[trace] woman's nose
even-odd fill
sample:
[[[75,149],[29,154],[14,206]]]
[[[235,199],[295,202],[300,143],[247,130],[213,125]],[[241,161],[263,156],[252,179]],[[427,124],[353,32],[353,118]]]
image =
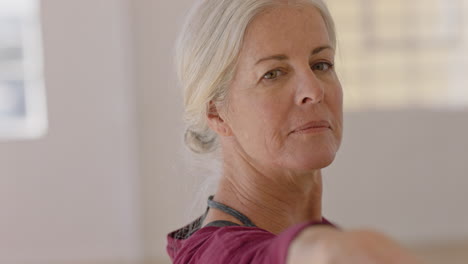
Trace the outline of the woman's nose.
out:
[[[298,83],[296,91],[296,101],[298,105],[309,104],[317,104],[323,101],[324,97],[324,89],[323,84],[313,71],[309,67],[307,71],[306,69],[296,76],[298,79]]]

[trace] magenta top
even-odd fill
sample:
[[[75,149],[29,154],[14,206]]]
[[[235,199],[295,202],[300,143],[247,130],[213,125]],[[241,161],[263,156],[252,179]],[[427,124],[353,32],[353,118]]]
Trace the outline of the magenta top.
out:
[[[308,227],[315,225],[326,225],[335,226],[323,217],[322,222],[305,222],[291,227],[277,235],[260,228],[253,226],[240,226],[234,223],[223,221],[215,221],[201,228],[199,228],[208,211],[208,208],[206,213],[190,224],[167,235],[168,242],[167,247],[167,251],[171,259],[174,264],[226,264],[230,263],[235,264],[285,264],[289,246],[295,237],[303,230]],[[221,205],[233,211],[238,212],[231,208]]]

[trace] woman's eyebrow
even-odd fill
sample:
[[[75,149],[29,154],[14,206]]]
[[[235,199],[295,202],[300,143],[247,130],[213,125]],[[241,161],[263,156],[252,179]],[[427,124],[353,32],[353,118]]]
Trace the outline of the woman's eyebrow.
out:
[[[256,65],[264,61],[271,60],[287,60],[289,59],[286,55],[282,54],[276,54],[278,55],[267,56],[269,57],[262,58],[255,63],[255,65]]]
[[[264,61],[271,60],[278,60],[280,61],[289,59],[288,56],[287,56],[283,54],[278,54],[274,55],[262,58],[258,60],[255,64],[256,65]],[[333,50],[333,48],[329,45],[325,45],[316,48],[312,51],[311,56],[314,55],[315,55],[323,51],[324,50],[329,49]]]
[[[321,46],[316,48],[312,51],[311,55],[315,55],[327,49],[334,50],[330,45],[323,45],[325,46]]]

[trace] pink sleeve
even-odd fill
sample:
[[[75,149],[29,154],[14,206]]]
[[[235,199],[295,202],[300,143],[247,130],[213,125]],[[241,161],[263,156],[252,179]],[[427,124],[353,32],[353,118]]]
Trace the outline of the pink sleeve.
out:
[[[235,264],[285,264],[289,246],[292,240],[304,229],[310,226],[319,223],[315,222],[306,222],[289,228],[277,236],[271,233],[261,229],[253,227],[232,226],[222,227],[206,227],[201,229],[192,235],[185,243],[178,253],[174,260],[174,264],[226,264],[230,263]]]

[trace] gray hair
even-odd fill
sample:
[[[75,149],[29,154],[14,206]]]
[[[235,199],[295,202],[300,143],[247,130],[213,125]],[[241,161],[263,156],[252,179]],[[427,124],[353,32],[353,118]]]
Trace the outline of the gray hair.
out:
[[[185,136],[185,144],[195,153],[207,153],[216,149],[217,143],[217,134],[209,128],[207,122],[207,114],[210,101],[217,102],[223,102],[228,92],[228,86],[234,75],[237,58],[241,48],[245,31],[252,20],[259,14],[267,9],[284,4],[311,5],[319,10],[325,22],[332,45],[336,47],[336,36],[333,20],[323,0],[200,0],[190,13],[177,42],[175,60],[178,77],[183,88],[185,113],[184,111],[184,119],[187,125]]]

